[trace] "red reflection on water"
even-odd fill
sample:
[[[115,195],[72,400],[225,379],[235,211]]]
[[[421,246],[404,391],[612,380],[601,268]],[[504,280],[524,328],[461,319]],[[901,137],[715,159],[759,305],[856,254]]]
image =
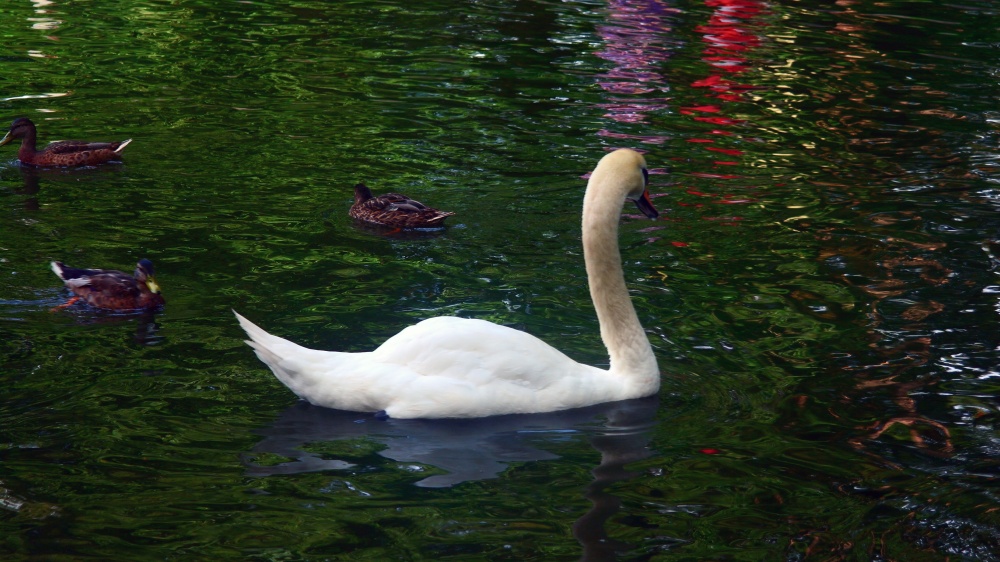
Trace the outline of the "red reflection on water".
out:
[[[718,106],[710,105],[702,106],[681,108],[680,111],[681,114],[688,115],[697,112],[716,113],[722,111]]]
[[[725,126],[743,124],[744,120],[725,117],[694,117],[693,120],[707,123]]]
[[[650,115],[670,109],[670,98],[663,95],[671,90],[661,70],[673,53],[673,19],[682,12],[661,0],[609,0],[606,24],[598,26],[597,31],[605,46],[595,55],[613,63],[614,67],[596,77],[597,84],[608,94],[599,106],[610,121],[626,126],[620,130],[608,126],[598,131],[598,135],[611,139],[655,145],[667,143],[672,135],[646,131],[634,132],[634,125],[647,123]],[[713,127],[702,135],[714,138],[690,138],[686,141],[704,146],[709,153],[728,156],[728,159],[712,158],[707,160],[705,169],[692,175],[701,178],[721,181],[738,180],[744,176],[732,172],[740,163],[745,151],[733,145],[743,141],[737,130],[745,124],[744,119],[726,114],[733,104],[744,101],[745,92],[760,88],[738,82],[739,75],[752,67],[746,52],[761,45],[761,39],[754,30],[763,26],[756,20],[766,11],[761,0],[705,0],[706,5],[713,9],[708,21],[696,27],[706,45],[701,58],[707,65],[710,75],[693,81],[692,86],[707,93],[704,103],[693,103],[677,109],[680,114]],[[687,194],[712,200],[713,204],[738,205],[754,202],[754,197],[732,193],[735,188],[728,185],[726,194],[709,193],[688,187]],[[733,216],[720,224],[737,225],[742,218]],[[674,241],[675,247],[685,247],[687,242]],[[724,167],[728,172],[714,171]]]
[[[706,147],[706,151],[707,150],[718,152],[733,156],[739,156],[743,155],[744,151],[737,149],[730,149],[715,147]]]
[[[762,88],[739,82],[739,75],[753,68],[747,52],[760,46],[762,41],[758,31],[763,25],[759,17],[766,13],[765,4],[758,0],[703,0],[713,11],[707,22],[695,28],[706,45],[702,53],[702,59],[707,65],[709,75],[692,81],[691,87],[705,90],[706,101],[682,107],[678,113],[689,116],[694,121],[715,126],[708,134],[730,139],[729,144],[740,142],[739,127],[745,126],[746,120],[725,114],[737,103],[745,101],[745,92]],[[694,177],[725,181],[742,179],[742,175],[730,172],[715,172],[712,168],[724,167],[730,169],[743,163],[739,160],[721,160],[712,158],[704,171],[692,173]],[[694,196],[714,198],[717,204],[738,205],[756,201],[753,197],[729,194],[722,195],[691,188],[685,192]],[[730,146],[719,146],[715,140],[693,137],[689,142],[703,144],[706,151],[739,158],[745,154],[744,150]],[[736,224],[739,218],[726,221],[726,224]]]

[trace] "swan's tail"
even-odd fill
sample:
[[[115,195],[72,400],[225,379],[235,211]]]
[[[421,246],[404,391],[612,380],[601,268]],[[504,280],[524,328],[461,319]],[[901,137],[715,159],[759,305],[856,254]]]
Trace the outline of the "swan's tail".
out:
[[[294,391],[298,388],[302,374],[302,363],[294,359],[311,355],[319,352],[301,346],[285,339],[270,334],[234,311],[233,312],[250,339],[245,342],[252,347],[259,359],[269,367],[279,380]]]

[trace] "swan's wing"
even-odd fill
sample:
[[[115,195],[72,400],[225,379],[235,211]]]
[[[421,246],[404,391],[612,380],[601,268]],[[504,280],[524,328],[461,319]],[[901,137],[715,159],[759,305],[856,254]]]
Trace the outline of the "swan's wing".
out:
[[[581,365],[531,334],[483,320],[452,317],[435,317],[406,328],[388,340],[372,353],[372,359],[381,363],[404,366],[417,375],[458,379],[471,384],[490,384],[500,381],[538,389],[547,387],[579,369]]]
[[[477,417],[505,413],[528,413],[559,410],[616,398],[621,384],[605,371],[578,363],[534,336],[514,329],[481,320],[437,316],[406,328],[370,354],[370,359],[376,362],[401,385],[384,409],[392,417]]]

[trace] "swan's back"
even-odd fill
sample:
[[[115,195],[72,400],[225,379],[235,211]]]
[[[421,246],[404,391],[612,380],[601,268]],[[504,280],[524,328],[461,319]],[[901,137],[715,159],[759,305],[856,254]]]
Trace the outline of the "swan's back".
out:
[[[388,392],[396,394],[384,409],[391,417],[475,417],[511,413],[534,413],[571,408],[620,388],[620,382],[604,371],[575,361],[531,334],[483,320],[452,317],[435,317],[410,326],[388,340],[370,354],[368,365],[378,364],[391,385]]]
[[[405,365],[419,375],[459,378],[476,385],[486,385],[501,382],[542,390],[582,371],[599,370],[576,362],[561,352],[531,334],[483,320],[445,316],[431,318],[408,327],[392,337],[371,353],[373,359],[386,364]]]

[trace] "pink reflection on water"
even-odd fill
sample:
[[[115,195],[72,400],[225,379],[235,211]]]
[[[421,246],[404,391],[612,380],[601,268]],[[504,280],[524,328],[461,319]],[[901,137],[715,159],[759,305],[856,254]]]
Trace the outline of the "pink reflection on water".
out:
[[[598,26],[596,31],[604,41],[604,49],[594,54],[603,59],[614,63],[614,67],[597,76],[597,83],[608,95],[598,107],[604,110],[604,116],[615,123],[630,126],[624,131],[614,130],[610,127],[601,128],[597,134],[602,137],[651,145],[666,144],[672,135],[646,132],[636,133],[634,126],[648,123],[647,115],[668,111],[670,98],[660,95],[671,90],[660,70],[672,55],[675,42],[672,38],[673,19],[680,11],[661,0],[609,0],[607,24]],[[666,173],[663,169],[651,170],[650,175]],[[655,236],[647,239],[647,243],[654,243],[661,239]],[[663,227],[648,227],[647,232],[655,232]],[[628,218],[645,219],[640,215],[624,215]],[[652,194],[656,197],[664,194]]]
[[[600,129],[597,134],[604,137],[620,139],[629,139],[636,140],[644,144],[664,144],[668,141],[670,137],[663,135],[638,135],[614,132],[606,129]]]
[[[704,92],[704,98],[675,109],[679,114],[710,127],[698,137],[684,139],[703,147],[707,156],[704,168],[690,175],[718,183],[720,189],[683,187],[687,195],[697,199],[682,204],[698,207],[735,209],[758,200],[755,188],[737,184],[744,176],[736,172],[746,152],[739,145],[755,139],[742,137],[747,125],[746,120],[729,114],[734,104],[746,101],[746,93],[761,87],[740,82],[740,76],[754,66],[747,53],[762,44],[761,16],[766,13],[766,6],[762,0],[703,0],[712,11],[706,22],[695,28],[704,44],[701,56],[707,76],[692,80],[691,87],[697,92]],[[596,77],[596,82],[606,94],[604,101],[598,105],[610,124],[599,130],[597,135],[634,148],[636,144],[663,145],[675,136],[657,129],[641,130],[642,126],[650,123],[650,116],[672,109],[672,98],[664,94],[672,90],[662,72],[675,50],[674,18],[683,13],[662,0],[609,0],[606,23],[597,27],[597,32],[605,44],[596,55],[614,66]],[[721,224],[737,226],[743,218],[727,216],[707,219]],[[675,247],[687,247],[687,242],[673,241]],[[654,232],[663,227],[654,225],[646,232]],[[655,192],[654,197],[666,195]]]
[[[630,1],[626,0],[611,0],[609,4],[608,23],[597,27],[598,34],[604,41],[604,49],[594,54],[599,57],[614,63],[615,67],[597,76],[597,83],[604,90],[617,96],[598,106],[605,110],[604,116],[616,122],[630,124],[645,123],[647,114],[668,108],[667,99],[642,97],[652,93],[669,91],[669,86],[659,70],[663,62],[671,57],[673,50],[669,38],[672,27],[672,17],[680,12],[661,0]],[[615,138],[631,138],[645,143],[666,141],[665,135],[635,137],[624,133],[614,133],[604,130],[601,134]]]

